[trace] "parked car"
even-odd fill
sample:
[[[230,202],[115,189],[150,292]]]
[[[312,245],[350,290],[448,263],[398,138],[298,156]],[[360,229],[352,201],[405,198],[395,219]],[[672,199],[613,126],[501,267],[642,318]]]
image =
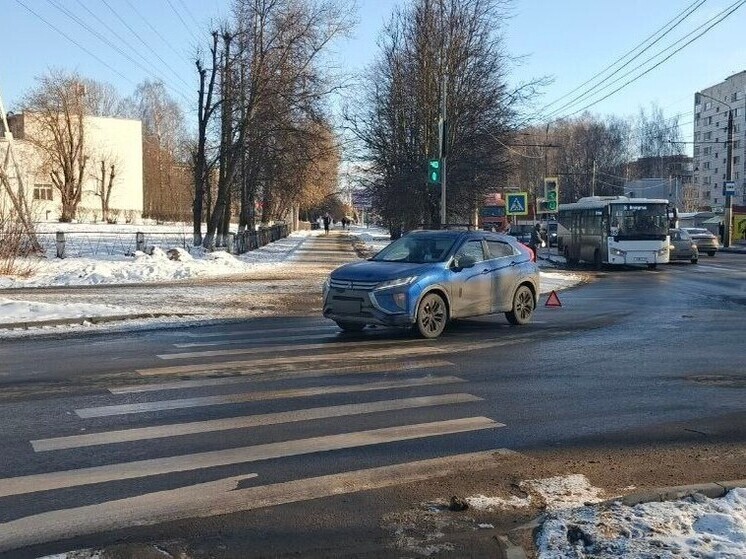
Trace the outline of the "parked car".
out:
[[[414,327],[422,337],[437,338],[451,319],[503,312],[511,324],[518,325],[530,322],[537,303],[539,291],[539,271],[532,251],[508,235],[478,231],[415,231],[393,242],[369,260],[344,265],[333,271],[324,286],[323,316],[334,320],[344,331],[358,331],[371,324],[400,327]]]
[[[531,241],[531,234],[536,225],[532,224],[512,224],[510,230],[509,235],[514,237],[522,243],[527,244]]]
[[[688,260],[693,264],[697,264],[699,254],[698,249],[692,238],[685,230],[679,229],[671,229],[669,232],[670,237],[669,256],[670,261],[679,260]]]
[[[683,228],[683,230],[687,232],[697,246],[699,253],[705,253],[712,257],[714,257],[719,248],[719,244],[717,236],[713,234],[705,228]]]

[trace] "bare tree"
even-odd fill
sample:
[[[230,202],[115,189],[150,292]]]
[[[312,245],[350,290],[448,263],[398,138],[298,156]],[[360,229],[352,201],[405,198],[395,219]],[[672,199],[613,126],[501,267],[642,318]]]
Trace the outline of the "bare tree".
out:
[[[368,184],[374,206],[387,221],[393,234],[424,224],[431,227],[439,227],[440,189],[427,184],[426,160],[439,157],[437,125],[444,81],[448,93],[446,147],[448,154],[448,222],[463,222],[469,219],[483,195],[503,185],[511,164],[504,144],[509,143],[515,124],[516,106],[523,92],[509,90],[506,83],[508,61],[498,32],[506,17],[506,3],[500,0],[417,0],[395,12],[379,40],[379,54],[356,96],[366,101],[345,115],[352,132],[362,145],[361,159],[371,162],[371,178]]]
[[[44,154],[45,162],[53,184],[60,194],[62,209],[60,221],[67,222],[74,218],[82,196],[85,173],[88,157],[85,147],[85,131],[84,118],[86,114],[85,87],[79,75],[53,70],[38,79],[38,86],[26,96],[24,103],[25,118],[27,119],[27,139]]]
[[[192,153],[193,161],[194,185],[193,216],[193,241],[195,246],[202,244],[202,232],[203,208],[206,194],[210,194],[210,178],[212,173],[213,163],[209,154],[208,136],[213,115],[218,108],[220,101],[214,100],[216,79],[219,71],[218,62],[219,58],[218,47],[219,36],[218,32],[212,32],[212,43],[210,47],[211,63],[209,71],[198,56],[196,63],[199,79],[198,108],[198,128],[197,141]]]
[[[110,203],[112,191],[114,186],[114,182],[117,175],[117,164],[110,159],[108,162],[103,157],[100,161],[100,171],[97,195],[101,197],[102,221],[109,221]]]
[[[142,121],[143,131],[143,178],[144,202],[143,215],[155,219],[167,219],[190,220],[191,204],[193,197],[191,177],[186,177],[187,163],[188,141],[184,123],[185,119],[181,107],[168,93],[163,83],[146,80],[137,86],[133,97],[128,100],[130,114]]]

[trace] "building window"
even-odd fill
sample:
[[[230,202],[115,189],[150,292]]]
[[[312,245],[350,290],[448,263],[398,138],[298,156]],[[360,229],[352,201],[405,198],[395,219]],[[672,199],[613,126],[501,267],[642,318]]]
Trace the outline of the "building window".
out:
[[[733,111],[733,116],[736,117],[739,115],[739,108],[735,108]]]
[[[735,173],[735,180],[740,180],[740,173],[741,172],[737,171]]]
[[[694,156],[698,156],[700,152],[700,147],[698,146],[696,146],[693,148],[693,152]]]
[[[741,145],[741,144],[740,140],[735,140],[733,145],[734,149],[740,149]]]
[[[709,176],[705,176],[703,179],[703,184],[707,185],[711,184],[711,179]]]
[[[710,101],[706,101],[705,104],[705,110],[709,110],[712,106],[712,102]]]
[[[711,152],[711,147],[707,146],[703,148],[703,155],[709,155]]]
[[[704,140],[711,140],[712,138],[712,132],[705,132],[704,135]]]
[[[53,200],[53,188],[51,184],[35,184],[33,191],[33,200]]]
[[[733,164],[736,165],[738,165],[740,162],[740,156],[734,156],[733,160]]]
[[[704,163],[703,166],[704,169],[710,169],[710,162],[708,161]]]
[[[705,124],[707,125],[711,125],[712,123],[712,117],[710,116],[705,119]]]
[[[704,194],[705,198],[709,199],[711,196],[711,191],[708,190],[707,192],[706,190]]]

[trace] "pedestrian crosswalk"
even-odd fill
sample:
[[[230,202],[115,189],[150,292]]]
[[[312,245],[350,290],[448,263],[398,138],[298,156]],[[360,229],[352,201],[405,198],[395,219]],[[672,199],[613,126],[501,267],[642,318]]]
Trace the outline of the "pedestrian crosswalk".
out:
[[[501,437],[478,435],[507,428],[498,417],[491,417],[483,399],[456,370],[452,355],[477,349],[527,343],[531,338],[521,333],[473,342],[467,339],[433,342],[394,335],[343,335],[325,323],[306,320],[295,326],[218,331],[178,333],[170,338],[171,351],[160,351],[152,357],[166,365],[132,368],[126,382],[107,387],[98,394],[64,399],[65,420],[29,437],[27,469],[0,471],[0,507],[20,498],[36,503],[30,512],[14,513],[11,506],[0,513],[0,553],[30,545],[135,526],[235,512],[429,479],[458,469],[460,464],[486,468],[511,452],[494,443]],[[390,454],[385,465],[370,461],[365,448],[415,448],[418,460],[406,461],[407,452]],[[346,452],[347,459],[340,465],[334,459],[336,452]],[[300,463],[294,460],[305,455],[317,458]]]

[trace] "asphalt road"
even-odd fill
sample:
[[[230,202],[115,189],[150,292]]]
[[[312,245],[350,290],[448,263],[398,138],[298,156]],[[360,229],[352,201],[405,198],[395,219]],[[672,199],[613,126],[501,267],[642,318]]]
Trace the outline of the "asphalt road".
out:
[[[397,538],[382,516],[400,504],[406,483],[450,478],[449,491],[474,489],[472,471],[487,470],[506,456],[515,461],[527,453],[577,446],[600,449],[609,444],[668,444],[709,433],[708,441],[743,445],[746,429],[744,312],[746,303],[746,255],[720,254],[697,265],[673,265],[654,270],[611,270],[598,273],[592,282],[561,293],[562,309],[539,308],[532,325],[516,328],[500,317],[453,323],[439,341],[421,341],[401,332],[376,329],[357,335],[341,334],[333,324],[316,317],[276,317],[173,330],[1,342],[0,358],[0,555],[24,557],[110,543],[176,540],[187,542],[188,556],[377,556]]]

